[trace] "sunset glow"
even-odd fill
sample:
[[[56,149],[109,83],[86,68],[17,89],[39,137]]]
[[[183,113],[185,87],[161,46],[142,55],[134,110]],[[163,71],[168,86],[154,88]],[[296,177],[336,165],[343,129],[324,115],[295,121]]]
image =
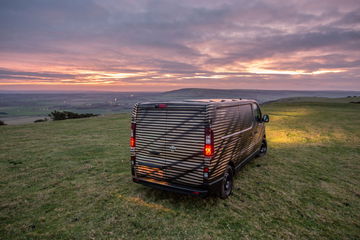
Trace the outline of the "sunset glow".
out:
[[[338,73],[346,71],[345,70],[337,69],[339,70],[333,69],[335,70],[328,69],[330,70],[320,70],[312,72],[305,72],[302,70],[295,71],[281,70],[271,70],[255,68],[252,68],[248,69],[248,72],[258,74],[275,74],[294,75],[312,75],[317,74],[334,73]]]
[[[360,3],[354,0],[336,1],[288,1],[281,3],[274,1],[177,1],[140,1],[83,0],[75,1],[66,0],[62,1],[36,1],[32,2],[2,1],[0,11],[0,90],[75,90],[124,91],[159,91],[190,87],[236,89],[353,90],[360,90],[360,23],[359,19]]]

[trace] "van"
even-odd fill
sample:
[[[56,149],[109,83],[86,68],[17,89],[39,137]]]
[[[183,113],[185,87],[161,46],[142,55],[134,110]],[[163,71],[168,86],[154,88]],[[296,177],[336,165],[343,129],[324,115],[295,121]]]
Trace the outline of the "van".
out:
[[[224,199],[231,194],[233,187],[233,176],[237,170],[254,157],[264,155],[267,150],[266,136],[264,123],[269,121],[268,115],[262,115],[259,105],[255,100],[239,99],[200,99],[172,102],[147,102],[135,104],[132,114],[130,143],[131,155],[131,169],[133,182],[165,190],[204,196],[213,193]]]

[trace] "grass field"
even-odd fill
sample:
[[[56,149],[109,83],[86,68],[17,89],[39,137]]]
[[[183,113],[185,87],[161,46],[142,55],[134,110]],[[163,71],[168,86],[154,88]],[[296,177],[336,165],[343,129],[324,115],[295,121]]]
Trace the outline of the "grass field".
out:
[[[268,155],[254,160],[245,166],[236,177],[234,194],[226,200],[211,198],[204,199],[160,191],[132,183],[130,176],[128,140],[129,134],[129,114],[120,114],[93,118],[0,127],[0,239],[335,239],[360,239],[360,104],[352,104],[345,100],[299,100],[265,104],[262,110],[270,114],[271,121],[267,126],[269,149]]]

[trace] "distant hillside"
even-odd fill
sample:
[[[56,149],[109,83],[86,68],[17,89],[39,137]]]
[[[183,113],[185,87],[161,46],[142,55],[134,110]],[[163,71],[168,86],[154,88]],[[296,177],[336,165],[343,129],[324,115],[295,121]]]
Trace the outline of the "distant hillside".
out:
[[[269,103],[300,103],[298,102],[305,103],[343,103],[360,104],[360,96],[346,96],[348,97],[338,98],[318,97],[298,97],[284,98],[273,101],[266,102]]]
[[[122,112],[129,112],[136,102],[158,101],[162,102],[187,99],[216,98],[231,98],[235,99],[240,98],[254,99],[261,103],[273,101],[284,98],[305,97],[345,98],[349,96],[360,96],[360,92],[350,91],[297,91],[275,90],[259,90],[237,89],[230,90],[220,89],[188,88],[165,92],[100,92],[76,93],[0,93],[0,119],[8,124],[17,124],[30,123],[37,119],[46,117],[51,111],[68,111],[80,113],[108,114]]]
[[[175,99],[198,98],[244,98],[255,99],[260,102],[264,102],[276,100],[281,98],[302,97],[322,97],[337,98],[351,96],[359,96],[360,92],[352,91],[299,91],[277,90],[260,90],[238,89],[227,90],[225,89],[214,89],[192,88],[186,88],[177,90],[165,92],[161,94],[161,98],[166,99]]]

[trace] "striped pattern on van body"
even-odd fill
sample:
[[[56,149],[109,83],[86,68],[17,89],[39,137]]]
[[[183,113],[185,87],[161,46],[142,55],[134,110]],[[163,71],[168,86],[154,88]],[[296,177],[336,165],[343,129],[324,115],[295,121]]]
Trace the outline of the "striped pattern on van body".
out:
[[[137,160],[136,172],[139,177],[144,177],[190,185],[199,185],[203,184],[203,167],[204,159],[203,154],[205,110],[205,105],[183,104],[170,104],[165,108],[154,108],[154,104],[140,104],[137,110],[135,120],[137,125],[136,130],[136,162]],[[157,171],[152,168],[142,167],[149,164],[153,166],[157,166],[163,170]],[[150,152],[155,151],[158,155]]]
[[[167,103],[168,107],[163,109],[155,108],[155,103],[150,103],[140,104],[133,113],[133,121],[137,121],[137,135],[136,158],[137,162],[136,171],[137,175],[146,179],[156,179],[163,182],[171,182],[194,186],[199,186],[204,183],[203,176],[203,167],[209,167],[209,178],[207,182],[214,180],[223,175],[226,168],[231,160],[236,166],[243,161],[246,157],[255,152],[261,142],[254,141],[253,133],[255,133],[256,128],[250,128],[256,126],[253,120],[252,105],[256,102],[251,100],[235,100],[226,102],[215,102],[211,101],[200,103],[189,102],[173,103]],[[215,152],[212,158],[203,157],[204,137],[205,127],[211,126],[214,133]],[[259,128],[261,137],[265,131],[263,126]],[[249,108],[247,112],[240,109],[245,107]],[[159,155],[155,155],[149,151],[159,152]],[[238,133],[249,127],[248,131]],[[154,169],[150,167],[157,167],[160,169]],[[151,168],[142,167],[146,165]]]
[[[223,137],[252,127],[252,123],[251,104],[243,104],[241,105],[236,105],[216,108],[214,110],[212,122],[212,129],[214,133],[215,151],[214,158],[212,159],[209,167],[210,173],[209,181],[215,179],[223,174],[230,161],[234,161],[236,165],[238,160],[244,156],[248,155],[252,149],[251,140],[252,128],[240,134],[225,138],[221,138]],[[248,107],[248,110],[244,109]]]

